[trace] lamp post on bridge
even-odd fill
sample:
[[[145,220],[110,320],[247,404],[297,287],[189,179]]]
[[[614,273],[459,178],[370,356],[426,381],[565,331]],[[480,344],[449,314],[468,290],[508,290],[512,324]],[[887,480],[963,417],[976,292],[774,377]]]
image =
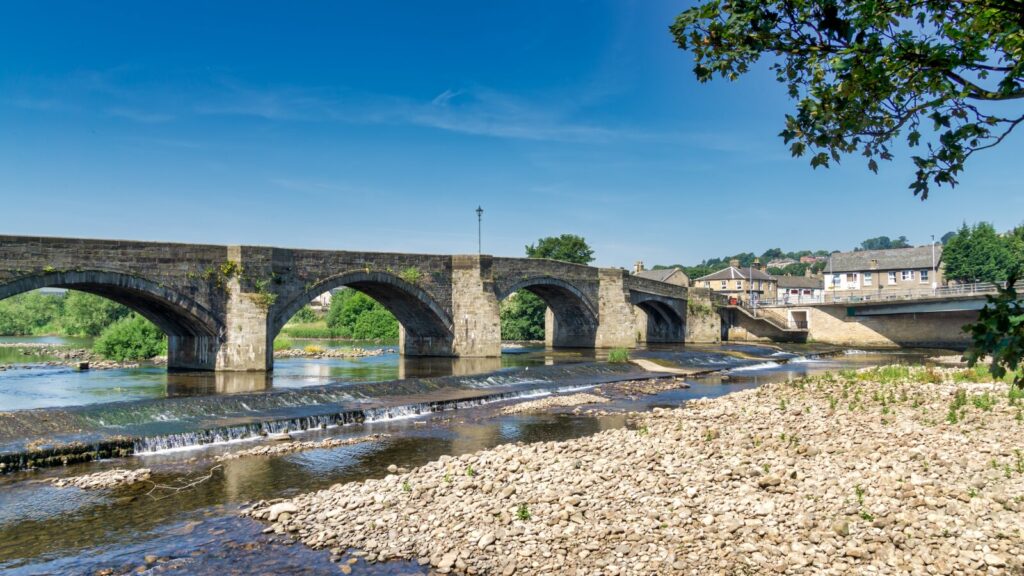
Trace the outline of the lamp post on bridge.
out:
[[[478,217],[478,256],[482,254],[482,215],[484,211],[481,206],[478,205],[478,207],[475,211]]]

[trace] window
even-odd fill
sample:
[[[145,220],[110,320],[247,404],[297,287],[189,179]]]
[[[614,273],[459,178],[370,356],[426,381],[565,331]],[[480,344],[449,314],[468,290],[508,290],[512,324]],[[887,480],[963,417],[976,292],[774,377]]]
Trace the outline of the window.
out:
[[[914,278],[914,270],[903,270],[901,273],[901,281],[912,281]]]
[[[743,288],[743,281],[741,280],[736,280],[736,289],[738,290],[742,290]]]
[[[929,270],[920,270],[919,273],[920,283],[927,283],[929,280]]]
[[[893,285],[897,283],[896,276],[896,272],[888,272],[888,283],[889,285]]]
[[[727,282],[726,280],[722,280],[721,283],[721,289],[723,290],[727,290]]]
[[[859,276],[855,273],[847,273],[846,276],[846,282],[849,284],[856,284],[857,282],[857,276]]]
[[[710,281],[705,281],[704,283],[704,287],[706,288],[710,288],[711,286],[711,285]]]
[[[871,272],[865,272],[863,278],[863,282],[865,286],[868,286],[872,285],[873,280],[873,276]]]
[[[834,274],[832,278],[832,284],[835,286],[840,284],[840,275],[838,274]]]

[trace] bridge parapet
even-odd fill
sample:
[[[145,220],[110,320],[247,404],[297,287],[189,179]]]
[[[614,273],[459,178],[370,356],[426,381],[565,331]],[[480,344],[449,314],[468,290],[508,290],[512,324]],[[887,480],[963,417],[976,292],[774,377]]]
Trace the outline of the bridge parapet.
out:
[[[401,326],[401,352],[410,355],[466,356],[496,356],[500,354],[499,301],[524,288],[541,297],[549,305],[548,340],[552,346],[579,347],[633,346],[650,322],[661,322],[649,335],[668,341],[681,341],[686,318],[686,288],[629,276],[621,269],[604,269],[543,259],[293,249],[259,246],[236,246],[12,236],[0,236],[0,299],[42,287],[64,287],[99,294],[134,309],[161,327],[169,336],[168,368],[237,371],[272,369],[273,339],[293,314],[319,294],[343,286],[355,288],[377,300],[397,317]],[[641,306],[654,315],[633,314]]]

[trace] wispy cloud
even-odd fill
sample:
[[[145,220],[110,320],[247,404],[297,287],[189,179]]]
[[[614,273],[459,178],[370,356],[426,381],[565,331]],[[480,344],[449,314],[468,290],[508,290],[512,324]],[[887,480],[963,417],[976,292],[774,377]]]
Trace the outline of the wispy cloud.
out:
[[[148,124],[157,124],[169,122],[175,119],[175,115],[159,112],[140,110],[130,108],[116,107],[107,110],[107,114],[112,117],[120,118],[139,123]]]

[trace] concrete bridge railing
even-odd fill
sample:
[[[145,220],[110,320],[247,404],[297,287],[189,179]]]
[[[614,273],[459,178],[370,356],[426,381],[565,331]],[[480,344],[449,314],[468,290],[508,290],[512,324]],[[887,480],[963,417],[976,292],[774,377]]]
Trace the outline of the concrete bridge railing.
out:
[[[621,269],[605,269],[540,259],[288,249],[256,246],[227,246],[83,239],[0,236],[0,299],[37,288],[58,287],[80,290],[107,297],[139,312],[163,329],[169,336],[168,366],[172,369],[250,371],[273,369],[273,340],[293,314],[319,294],[346,285],[368,294],[392,312],[400,323],[400,350],[404,355],[421,356],[493,357],[501,354],[499,302],[519,290],[530,290],[548,304],[547,343],[556,347],[633,347],[639,342],[699,340],[711,331],[688,331],[688,289],[631,276]]]

